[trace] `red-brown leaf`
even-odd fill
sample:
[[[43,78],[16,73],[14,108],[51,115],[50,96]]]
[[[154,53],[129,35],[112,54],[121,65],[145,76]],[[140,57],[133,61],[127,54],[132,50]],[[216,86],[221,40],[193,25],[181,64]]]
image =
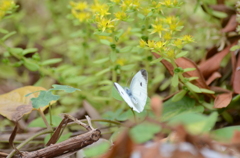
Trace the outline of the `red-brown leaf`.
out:
[[[217,54],[215,54],[215,55],[204,62],[200,64],[199,68],[202,73],[204,77],[204,78],[208,78],[211,74],[219,69],[220,65],[221,62],[224,57],[229,53],[230,49],[233,46],[231,45],[227,47],[223,50]]]
[[[235,69],[233,70],[234,72],[233,84],[233,88],[235,93],[240,94],[240,55],[238,55],[237,63]]]
[[[206,82],[207,85],[209,85],[216,79],[221,77],[221,74],[218,72],[214,72],[208,79]]]
[[[228,106],[232,99],[232,92],[228,92],[230,93],[225,93],[218,95],[215,99],[214,104],[214,108],[223,108]]]
[[[128,133],[130,131],[126,130],[124,131],[123,131],[114,144],[113,148],[107,153],[106,154],[101,157],[103,158],[128,158],[130,157],[133,150],[133,143]]]
[[[237,15],[232,15],[227,24],[221,31],[225,33],[228,32],[230,32],[236,30],[237,25],[236,16]]]
[[[159,117],[161,115],[162,109],[162,99],[158,96],[153,96],[151,99],[151,105],[150,103],[153,113],[154,111],[155,116]]]
[[[198,79],[193,81],[192,82],[192,83],[201,88],[209,89],[209,88],[206,83],[206,82],[203,77],[200,71],[197,66],[194,62],[187,58],[181,57],[183,58],[180,58],[176,59],[176,64],[180,67],[184,69],[187,68],[194,68],[197,70],[186,72],[182,75],[185,75],[183,76],[188,78],[191,77],[198,77]],[[162,64],[166,67],[171,75],[173,75],[173,66],[169,62],[165,60],[161,60]],[[155,53],[152,54],[157,58],[158,58],[160,57],[161,56]]]

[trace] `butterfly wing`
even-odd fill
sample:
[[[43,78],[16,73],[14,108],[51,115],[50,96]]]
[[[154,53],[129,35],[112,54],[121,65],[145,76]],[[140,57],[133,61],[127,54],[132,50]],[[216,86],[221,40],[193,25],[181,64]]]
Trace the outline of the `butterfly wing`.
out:
[[[132,101],[131,100],[130,96],[126,93],[126,92],[118,83],[114,83],[115,88],[116,88],[120,95],[128,105],[132,108],[134,108],[132,109],[138,112],[138,109],[136,109]]]
[[[147,98],[147,89],[148,75],[146,70],[145,69],[141,69],[133,78],[130,85],[130,89],[134,98],[137,100],[137,104],[134,105],[136,109],[140,112],[142,112],[146,104]]]

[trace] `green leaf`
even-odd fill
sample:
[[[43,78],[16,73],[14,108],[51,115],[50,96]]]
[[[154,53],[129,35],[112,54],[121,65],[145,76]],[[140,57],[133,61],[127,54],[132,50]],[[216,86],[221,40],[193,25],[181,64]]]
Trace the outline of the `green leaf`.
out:
[[[99,157],[99,155],[101,155],[105,153],[109,150],[110,146],[111,145],[107,142],[100,142],[100,143],[93,146],[91,146],[86,148],[85,147],[83,151],[85,156],[83,157]]]
[[[188,78],[189,81],[191,81],[199,79],[199,77],[192,77]]]
[[[130,109],[126,111],[120,114],[120,115],[116,117],[116,120],[121,121],[125,121],[133,117],[133,114],[131,109]]]
[[[103,39],[102,39],[99,41],[103,44],[110,46],[111,44],[111,42],[107,40]]]
[[[235,51],[239,49],[240,49],[240,45],[235,45],[231,47],[230,50],[231,51]]]
[[[22,55],[25,55],[31,53],[37,52],[39,50],[36,48],[30,48],[23,50]]]
[[[172,101],[175,102],[180,100],[186,95],[187,91],[185,90],[181,90],[180,92],[176,94],[172,97]]]
[[[141,124],[140,124],[134,127],[130,130],[130,134],[133,139],[136,143],[143,143],[147,141],[152,139],[156,133],[160,132],[161,129],[159,125],[147,123],[146,122]]]
[[[217,120],[218,114],[217,112],[213,112],[210,116],[206,116],[202,114],[194,113],[186,113],[178,115],[174,117],[169,120],[169,124],[184,124],[187,129],[187,130],[193,134],[199,134],[210,131],[214,126]]]
[[[189,82],[186,82],[185,85],[192,91],[196,93],[202,93],[201,89],[193,84]]]
[[[120,37],[124,32],[124,30],[123,29],[119,29],[116,34],[115,36],[119,39]]]
[[[121,97],[119,93],[115,87],[116,86],[112,86],[112,94],[113,98],[115,98],[117,100],[124,101],[122,97]]]
[[[152,84],[157,84],[161,82],[165,79],[165,77],[164,73],[159,73],[157,76],[156,75],[152,81]]]
[[[138,13],[137,16],[141,19],[143,20],[145,17],[146,16],[140,13]]]
[[[152,65],[159,62],[164,58],[161,57],[159,58],[154,60],[150,62],[150,65]]]
[[[62,61],[62,58],[55,58],[53,59],[49,59],[42,62],[41,65],[49,65],[58,63]]]
[[[118,109],[117,110],[113,112],[114,111],[108,111],[104,113],[102,117],[107,120],[116,120],[116,119],[120,114],[121,116],[121,114],[123,111],[124,110],[120,108]]]
[[[169,100],[164,103],[163,105],[162,120],[165,121],[166,121],[177,115],[184,113],[191,113],[193,112],[198,113],[202,113],[204,111],[204,107],[202,106],[195,106],[195,100],[186,96],[180,100],[176,102],[173,102],[172,99]]]
[[[187,72],[196,70],[196,68],[187,68],[183,69],[183,72]]]
[[[55,84],[51,86],[55,88],[48,89],[50,90],[48,91],[52,90],[50,91],[55,90],[63,90],[68,93],[71,93],[77,91],[82,91],[80,89],[74,88],[70,86],[64,85],[59,85]]]
[[[8,50],[10,53],[12,55],[17,58],[20,58],[22,55],[23,49],[21,48],[8,48]]]
[[[11,32],[5,35],[2,39],[4,41],[8,38],[17,33],[15,32],[17,31],[12,31],[14,32]]]
[[[50,104],[51,101],[55,101],[59,99],[60,97],[57,95],[53,95],[51,91],[40,91],[40,93],[38,97],[37,98],[33,98],[31,99],[33,107],[37,109],[41,107],[43,107]]]
[[[200,88],[200,89],[202,93],[215,94],[215,92],[214,91],[202,88]]]
[[[7,34],[9,31],[2,28],[0,28],[0,33]]]
[[[136,65],[137,64],[131,64],[122,66],[121,65],[121,69],[126,71],[129,70],[133,69]]]
[[[39,65],[34,61],[31,59],[24,58],[23,63],[26,68],[32,71],[37,71],[39,69]]]
[[[121,49],[120,48],[120,53],[124,53],[129,52],[134,48],[131,46],[127,46],[125,47]]]
[[[212,14],[217,17],[220,18],[226,18],[228,15],[226,13],[218,11],[212,10]]]
[[[96,76],[99,76],[104,74],[110,71],[111,69],[112,68],[108,68],[106,69],[105,69],[97,73]]]
[[[227,141],[228,140],[229,142],[232,137],[233,137],[234,131],[240,131],[240,126],[229,126],[231,127],[226,127],[212,131],[211,134],[211,135],[214,139],[223,141]]]
[[[96,60],[92,63],[97,64],[101,64],[107,62],[109,59],[109,57],[105,57],[107,58],[98,59],[100,60]]]
[[[171,84],[173,87],[177,87],[179,82],[178,78],[178,74],[175,74],[174,72],[174,74],[171,81],[173,82]]]
[[[35,119],[28,124],[28,127],[38,127],[45,128],[46,126],[42,118],[43,117],[39,117]],[[57,127],[61,122],[62,118],[61,117],[56,115],[52,115],[52,121],[53,127]],[[46,116],[47,122],[51,123],[50,122],[50,115],[46,115],[45,118]]]
[[[180,52],[180,53],[176,55],[176,58],[179,58],[184,56],[188,54],[188,51],[184,51]]]
[[[111,34],[110,33],[102,32],[94,32],[94,35],[105,36],[110,36]]]

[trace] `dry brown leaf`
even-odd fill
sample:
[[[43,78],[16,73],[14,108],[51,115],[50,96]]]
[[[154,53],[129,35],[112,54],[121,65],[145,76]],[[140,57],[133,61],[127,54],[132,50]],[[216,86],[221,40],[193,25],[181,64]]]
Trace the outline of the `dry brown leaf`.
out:
[[[183,57],[176,59],[176,64],[180,67],[184,69],[189,68],[193,68],[197,69],[192,71],[186,72],[182,75],[185,75],[183,76],[188,78],[191,77],[198,77],[198,79],[197,80],[193,80],[192,83],[201,88],[209,89],[209,88],[206,83],[206,82],[197,66],[194,62],[189,59]],[[164,60],[162,60],[163,65],[167,68],[171,75],[173,75],[173,66],[168,61]],[[152,54],[157,58],[161,58],[159,57],[161,56],[155,53]]]
[[[160,117],[162,110],[162,101],[161,97],[157,96],[153,96],[151,99],[151,103],[150,103],[152,110],[155,115],[155,116]]]
[[[231,64],[233,71],[232,70],[231,81],[232,86],[233,84],[234,77],[235,75],[235,71],[234,70],[236,66],[237,61],[236,56],[234,51],[232,52],[231,53]]]
[[[102,158],[128,158],[130,157],[133,150],[133,145],[134,145],[128,133],[130,132],[128,130],[124,130],[126,131],[123,131],[114,144],[114,146],[112,148],[109,152],[102,156]]]
[[[232,15],[227,24],[221,31],[225,33],[228,32],[230,32],[236,30],[237,25],[236,16],[237,15]]]
[[[219,87],[213,86],[212,86],[209,88],[216,93],[228,93],[232,91]]]
[[[228,92],[230,93],[226,93],[218,95],[215,99],[214,104],[214,108],[223,108],[228,106],[232,99],[232,92]]]
[[[100,114],[99,113],[90,103],[85,100],[83,102],[83,106],[87,113],[90,117],[90,118],[95,119],[102,119]]]
[[[221,77],[221,74],[218,72],[214,72],[208,79],[206,82],[207,85],[209,85],[216,79]]]
[[[240,94],[240,55],[239,53],[236,66],[234,70],[233,69],[234,73],[233,84],[233,88],[235,93]]]
[[[231,143],[236,144],[240,144],[240,131],[234,131],[233,137],[232,138]]]
[[[220,52],[216,54],[204,62],[200,64],[199,68],[202,73],[202,76],[203,74],[204,78],[207,78],[212,75],[212,73],[218,70],[220,66],[220,64],[223,58],[229,53],[230,49],[233,45],[230,45]]]
[[[190,68],[194,68],[197,70],[186,72],[182,75],[185,75],[183,76],[188,78],[193,77],[198,77],[198,79],[197,80],[193,80],[192,83],[197,86],[201,88],[209,89],[209,87],[208,87],[204,78],[202,75],[201,71],[200,71],[195,63],[191,60],[187,58],[179,58],[175,60],[177,61],[176,62],[178,66],[184,68],[182,69]]]
[[[168,70],[171,75],[173,75],[173,68],[172,64],[167,61],[163,59],[162,61],[161,59],[161,62]],[[152,54],[157,58],[160,58],[160,55],[158,54],[153,52]]]
[[[0,96],[0,114],[4,116],[10,120],[14,121],[18,121],[24,115],[30,113],[33,109],[31,102],[31,98],[33,98],[37,97],[39,93],[37,92],[30,95],[26,97],[24,96],[26,95],[33,92],[41,90],[46,90],[46,89],[42,87],[27,86],[25,87],[19,88],[12,91],[8,93],[1,95]],[[44,107],[40,109],[44,111],[46,107]]]

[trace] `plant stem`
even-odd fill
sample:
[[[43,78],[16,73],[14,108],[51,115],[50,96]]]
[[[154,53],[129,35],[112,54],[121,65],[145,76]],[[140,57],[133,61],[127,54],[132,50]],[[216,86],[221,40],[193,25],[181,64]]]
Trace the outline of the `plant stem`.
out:
[[[38,111],[40,114],[44,122],[47,127],[47,129],[52,130],[52,128],[47,121],[47,120],[42,110],[39,109]]]

